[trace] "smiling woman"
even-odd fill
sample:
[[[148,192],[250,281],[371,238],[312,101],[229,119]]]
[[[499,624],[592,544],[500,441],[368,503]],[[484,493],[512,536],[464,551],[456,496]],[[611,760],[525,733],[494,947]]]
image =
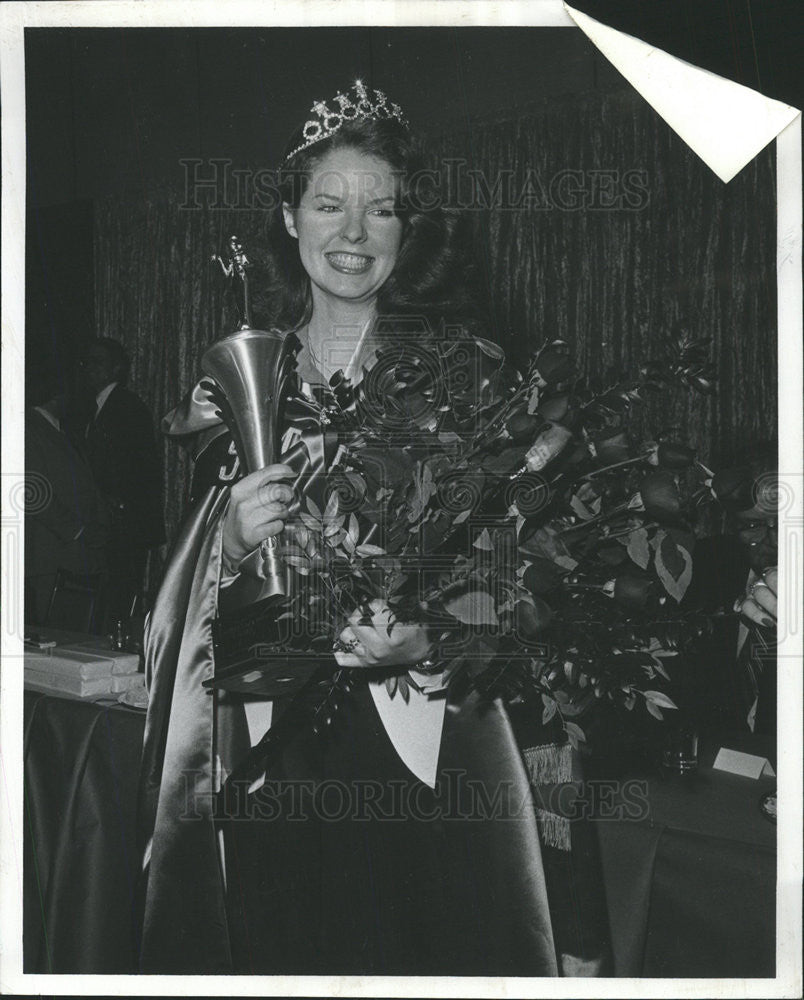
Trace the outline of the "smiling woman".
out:
[[[312,107],[315,115],[292,136],[282,168],[282,202],[274,220],[276,273],[268,305],[273,326],[296,337],[298,396],[286,405],[283,462],[241,477],[222,466],[185,525],[151,616],[145,652],[150,699],[143,768],[143,826],[150,835],[141,966],[147,972],[201,972],[501,975],[555,975],[558,965],[529,776],[502,702],[482,702],[477,691],[448,688],[447,661],[427,616],[395,622],[390,591],[383,600],[355,601],[344,610],[342,631],[326,637],[334,659],[350,681],[335,729],[324,737],[301,725],[251,789],[244,817],[217,825],[211,798],[261,735],[259,701],[203,689],[216,666],[209,635],[219,609],[247,605],[262,596],[253,556],[268,536],[301,539],[310,518],[286,484],[293,477],[310,510],[331,510],[326,480],[338,449],[356,444],[336,439],[348,411],[372,420],[370,385],[383,386],[389,345],[396,350],[395,373],[406,371],[405,344],[439,346],[419,374],[452,394],[446,406],[439,391],[426,413],[415,408],[416,385],[394,402],[401,419],[386,426],[403,457],[416,446],[417,421],[438,428],[470,388],[466,382],[502,359],[491,343],[478,352],[445,337],[467,318],[469,298],[457,240],[458,217],[428,198],[411,198],[411,182],[424,160],[399,108],[358,82],[353,91]],[[165,421],[169,434],[221,434],[220,420],[196,389]],[[376,555],[385,532],[408,531],[408,525],[372,523],[371,510],[353,507],[349,531],[357,548]],[[322,560],[312,559],[307,578],[311,602],[325,600],[328,586]],[[294,713],[277,697],[279,721]],[[353,410],[362,385],[366,410]],[[464,639],[460,619],[453,638]]]
[[[380,316],[425,315],[435,322],[445,317],[476,323],[475,303],[469,291],[466,244],[467,219],[441,197],[420,140],[406,126],[400,109],[391,104],[371,109],[369,116],[341,118],[339,125],[310,143],[304,137],[317,131],[308,122],[298,128],[286,146],[288,150],[276,175],[281,203],[269,222],[273,269],[267,277],[263,298],[266,323],[285,329],[303,329],[315,311],[327,310],[333,301],[322,293],[340,272],[362,280],[335,285],[331,290],[338,301],[336,309]],[[352,96],[359,106],[362,84],[358,83]],[[332,114],[327,122],[332,126],[338,119]],[[326,265],[314,255],[325,255]]]

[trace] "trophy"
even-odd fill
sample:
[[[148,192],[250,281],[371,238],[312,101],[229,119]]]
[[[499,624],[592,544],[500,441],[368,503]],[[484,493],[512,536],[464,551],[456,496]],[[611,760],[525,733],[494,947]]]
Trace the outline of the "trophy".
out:
[[[238,456],[247,475],[276,462],[279,457],[279,411],[292,372],[293,334],[251,328],[247,272],[250,264],[237,237],[232,236],[229,242],[230,257],[226,263],[219,255],[212,255],[212,262],[218,262],[229,281],[239,316],[238,330],[210,345],[200,361],[205,380],[201,382],[233,436]],[[266,582],[264,597],[282,596],[287,593],[285,567],[279,556],[277,537],[263,541],[260,549],[263,561],[262,574]]]

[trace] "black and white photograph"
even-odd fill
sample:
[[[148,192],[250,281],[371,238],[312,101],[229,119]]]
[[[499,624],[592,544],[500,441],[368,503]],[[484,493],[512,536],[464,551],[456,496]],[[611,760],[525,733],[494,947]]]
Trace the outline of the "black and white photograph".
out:
[[[801,15],[787,2],[537,2],[180,4],[20,3],[0,9],[3,143],[3,607],[0,685],[0,990],[13,994],[453,996],[795,996],[801,994],[802,565],[804,561],[801,240]]]

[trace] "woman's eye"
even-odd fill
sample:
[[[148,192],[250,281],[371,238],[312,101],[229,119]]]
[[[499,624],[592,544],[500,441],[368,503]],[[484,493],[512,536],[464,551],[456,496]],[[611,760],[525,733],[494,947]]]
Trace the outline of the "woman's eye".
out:
[[[377,209],[372,213],[379,217],[388,218],[392,217],[396,214],[393,209]]]
[[[318,205],[318,211],[329,213],[333,212],[338,210],[338,206],[332,205]]]

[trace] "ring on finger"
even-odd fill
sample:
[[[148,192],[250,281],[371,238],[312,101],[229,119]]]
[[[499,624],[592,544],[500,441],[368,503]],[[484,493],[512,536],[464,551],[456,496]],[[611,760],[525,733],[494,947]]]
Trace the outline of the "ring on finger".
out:
[[[339,652],[350,653],[354,651],[359,644],[359,640],[355,639],[351,640],[343,640],[339,638],[333,642],[333,652]]]
[[[750,589],[750,593],[753,595],[757,588],[762,587],[769,589],[769,586],[764,580],[760,579],[753,583]]]

